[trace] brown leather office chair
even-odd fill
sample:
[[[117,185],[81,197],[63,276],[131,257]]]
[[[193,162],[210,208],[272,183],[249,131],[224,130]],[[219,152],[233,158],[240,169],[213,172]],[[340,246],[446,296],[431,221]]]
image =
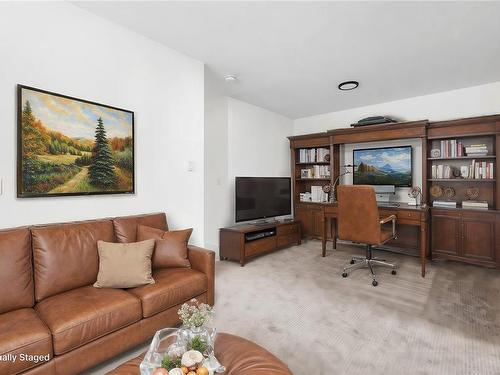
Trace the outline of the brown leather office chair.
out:
[[[396,275],[396,266],[379,259],[373,257],[372,250],[372,246],[377,245],[381,245],[392,239],[397,238],[396,229],[396,215],[391,215],[384,218],[380,218],[374,190],[373,187],[365,185],[341,185],[337,187],[339,216],[338,217],[338,235],[339,239],[367,244],[365,257],[354,256],[351,261],[351,265],[344,268],[342,276],[347,277],[350,271],[361,268],[367,267],[370,269],[373,278],[372,285],[377,287],[378,283],[373,269],[373,265],[384,266],[392,268],[392,274]],[[385,224],[392,222],[392,228],[385,228]]]

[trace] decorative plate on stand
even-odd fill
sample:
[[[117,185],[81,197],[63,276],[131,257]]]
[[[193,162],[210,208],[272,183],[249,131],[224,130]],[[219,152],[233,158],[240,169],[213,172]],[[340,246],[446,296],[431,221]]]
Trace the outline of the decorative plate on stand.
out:
[[[437,158],[441,157],[441,154],[440,149],[432,149],[430,154],[432,158]]]
[[[446,187],[444,190],[444,194],[447,199],[452,199],[455,195],[455,190],[451,187]]]
[[[441,197],[443,194],[443,189],[441,186],[437,185],[433,185],[432,187],[431,185],[430,192],[431,196],[435,198]]]

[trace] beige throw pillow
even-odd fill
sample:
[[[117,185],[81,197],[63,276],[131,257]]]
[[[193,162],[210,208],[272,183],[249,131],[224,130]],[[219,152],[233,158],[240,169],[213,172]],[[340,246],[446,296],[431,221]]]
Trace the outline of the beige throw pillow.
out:
[[[152,277],[151,261],[155,244],[155,240],[151,239],[145,241],[133,243],[111,243],[102,241],[98,241],[99,264],[99,270],[97,280],[93,285],[97,288],[132,288],[142,285],[156,283]]]

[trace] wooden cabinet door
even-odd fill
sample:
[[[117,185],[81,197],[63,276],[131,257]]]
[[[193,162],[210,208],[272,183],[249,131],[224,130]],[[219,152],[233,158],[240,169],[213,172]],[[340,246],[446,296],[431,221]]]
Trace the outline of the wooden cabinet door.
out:
[[[310,208],[308,207],[296,206],[295,208],[294,215],[295,219],[301,221],[302,232],[302,236],[313,236],[314,229],[313,228],[312,212]]]
[[[441,253],[458,256],[460,253],[460,240],[461,236],[460,232],[461,228],[461,217],[457,213],[442,211],[437,211],[432,213],[432,253]]]
[[[323,229],[323,208],[321,207],[319,208],[313,208],[312,210],[313,232],[312,236],[314,237],[321,238]]]
[[[495,215],[490,213],[483,213],[479,214],[471,213],[464,213],[462,220],[462,245],[461,254],[463,257],[486,261],[495,261]]]
[[[321,238],[322,234],[323,216],[323,206],[319,205],[311,204],[301,204],[295,206],[295,210],[294,215],[296,220],[301,220],[302,226],[302,235],[306,237]]]

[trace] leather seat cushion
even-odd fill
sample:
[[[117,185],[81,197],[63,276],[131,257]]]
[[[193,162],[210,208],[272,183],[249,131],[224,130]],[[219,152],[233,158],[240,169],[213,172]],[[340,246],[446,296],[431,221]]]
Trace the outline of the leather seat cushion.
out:
[[[141,300],[143,313],[144,318],[150,317],[171,307],[189,300],[207,291],[208,283],[206,275],[198,271],[182,268],[171,268],[167,269],[160,269],[153,272],[153,276],[155,284],[146,285],[127,290]]]
[[[41,364],[30,361],[22,361],[19,356],[20,354],[35,355],[45,355],[49,354],[51,359],[53,354],[52,345],[52,341],[50,331],[40,319],[32,308],[25,308],[1,314],[0,315],[0,356],[11,354],[17,356],[16,362],[6,361],[0,361],[0,373],[5,375],[16,374]]]
[[[35,308],[52,333],[53,338],[54,354],[60,355],[133,323],[140,320],[142,316],[140,300],[124,290],[116,289],[98,289],[91,286],[86,286],[47,298],[37,304]]]
[[[217,334],[215,346],[215,354],[219,360],[226,368],[224,375],[292,375],[290,369],[279,359],[265,349],[254,343],[240,337],[224,333]],[[144,353],[142,355],[127,362],[106,374],[109,375],[137,375],[139,372],[139,367],[144,357]]]

